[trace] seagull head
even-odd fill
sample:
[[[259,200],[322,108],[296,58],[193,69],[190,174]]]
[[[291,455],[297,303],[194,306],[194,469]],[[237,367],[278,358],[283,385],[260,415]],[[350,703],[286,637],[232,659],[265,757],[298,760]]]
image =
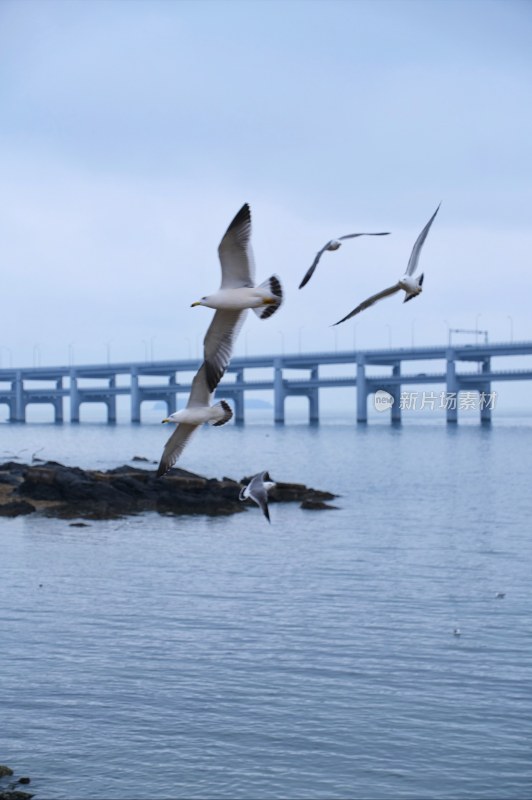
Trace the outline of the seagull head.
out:
[[[176,419],[177,412],[175,413],[170,415],[166,418],[162,420],[162,424],[167,423],[175,423],[179,422],[179,419]]]

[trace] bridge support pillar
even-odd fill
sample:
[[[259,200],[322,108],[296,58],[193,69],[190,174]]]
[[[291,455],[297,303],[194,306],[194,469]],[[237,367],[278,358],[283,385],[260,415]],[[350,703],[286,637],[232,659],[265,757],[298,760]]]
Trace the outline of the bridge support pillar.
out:
[[[11,421],[18,422],[25,422],[25,408],[23,386],[23,381],[21,371],[16,371],[15,379],[12,383],[12,389],[14,392]]]
[[[367,423],[367,397],[368,393],[366,376],[365,371],[365,366],[362,355],[357,358],[357,381],[356,385],[357,399],[357,423]]]
[[[130,389],[131,397],[131,423],[140,423],[141,419],[140,406],[141,405],[139,388],[138,373],[138,369],[132,366],[131,371]]]
[[[319,422],[319,389],[318,386],[309,390],[309,421],[311,424]],[[311,369],[311,379],[318,381],[319,377],[319,370],[317,365]]]
[[[244,391],[236,391],[233,395],[234,409],[234,419],[236,424],[244,424]]]
[[[106,403],[108,411],[108,424],[112,424],[116,423],[117,419],[116,406],[116,394],[109,394]],[[116,377],[112,376],[109,380],[108,384],[110,389],[114,389],[116,386]]]
[[[235,390],[233,395],[234,405],[234,419],[236,424],[244,424],[245,402],[244,390]],[[236,371],[236,382],[242,384],[244,381],[244,369]]]
[[[400,402],[401,392],[401,384],[394,384],[390,387],[389,391],[393,398],[393,403],[391,407],[391,422],[395,424],[401,423],[401,406]],[[401,363],[399,362],[393,366],[392,373],[393,377],[399,377],[401,374]]]
[[[25,422],[25,409],[23,387],[23,381],[21,371],[16,371],[15,378],[11,385],[14,393],[14,399],[11,408],[11,414],[10,421],[15,422]]]
[[[283,383],[282,363],[280,358],[274,358],[274,422],[280,424],[284,424],[285,420],[284,407],[285,395],[285,391]]]
[[[169,381],[168,381],[170,389],[172,390],[170,394],[168,394],[167,401],[167,415],[169,416],[177,411],[177,393],[175,389],[177,382],[176,375],[174,374],[169,376]]]
[[[71,423],[79,423],[80,419],[80,402],[76,372],[71,371],[70,376],[70,419]]]
[[[447,354],[446,389],[447,393],[446,414],[446,419],[447,423],[454,424],[458,423],[458,400],[459,386],[456,374],[456,363],[454,359],[454,351],[449,350]]]
[[[58,424],[63,423],[64,419],[63,412],[63,397],[59,396],[53,403],[54,407],[54,421]],[[62,390],[63,386],[62,377],[56,381],[56,390]]]
[[[481,399],[480,404],[480,422],[487,425],[491,424],[491,412],[492,408],[491,397],[491,384],[487,383],[481,387],[480,397]]]
[[[491,424],[491,412],[492,408],[491,395],[491,382],[487,381],[480,389],[480,420],[482,424]],[[489,373],[491,370],[491,357],[486,357],[482,363],[482,373]]]

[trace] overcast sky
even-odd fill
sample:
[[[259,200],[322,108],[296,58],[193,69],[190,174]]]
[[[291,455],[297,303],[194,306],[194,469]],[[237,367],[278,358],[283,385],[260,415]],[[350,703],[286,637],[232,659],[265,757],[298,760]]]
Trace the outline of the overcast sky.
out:
[[[189,304],[219,287],[218,243],[232,217],[244,202],[251,203],[258,282],[276,272],[285,286],[286,302],[277,315],[263,322],[250,313],[235,353],[307,350],[445,342],[448,327],[488,328],[491,340],[531,339],[532,81],[532,3],[524,1],[447,0],[271,1],[43,0],[0,0],[0,247],[1,293],[0,354],[3,366],[66,363],[70,354],[77,363],[114,360],[195,356],[213,312]],[[419,267],[426,273],[423,295],[407,305],[393,296],[336,329],[329,326],[370,294],[395,282],[403,274],[414,240],[440,201],[443,205],[426,242]],[[361,230],[390,230],[391,237],[353,240],[324,257],[310,284],[301,292],[296,288],[318,249],[331,237]]]

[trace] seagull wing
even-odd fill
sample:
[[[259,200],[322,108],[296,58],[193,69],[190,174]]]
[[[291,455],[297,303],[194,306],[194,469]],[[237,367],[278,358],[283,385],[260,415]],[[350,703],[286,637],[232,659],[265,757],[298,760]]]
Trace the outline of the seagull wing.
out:
[[[250,241],[251,235],[251,214],[249,205],[245,203],[233,219],[220,243],[218,250],[222,271],[221,289],[229,288],[250,287],[254,286],[255,276],[255,268],[253,254]]]
[[[395,293],[401,289],[400,281],[398,283],[372,296],[367,299],[346,316],[333,325],[337,325],[349,319],[372,305],[378,301],[390,295]]]
[[[406,270],[406,274],[410,276],[414,273],[417,267],[421,250],[429,231],[433,221],[439,210],[441,204],[439,204],[436,210],[419,235],[414,245]]]
[[[338,238],[339,241],[351,238],[355,238],[361,236],[381,236],[388,235],[391,233],[389,232],[378,232],[376,233],[358,233],[346,235],[339,237]]]
[[[205,363],[203,363],[194,377],[191,388],[189,398],[187,403],[187,407],[204,407],[210,405],[212,397],[212,391],[209,390],[207,379],[207,368]]]
[[[213,392],[218,384],[228,365],[231,358],[234,343],[245,319],[247,309],[243,310],[217,310],[207,331],[204,341],[204,364],[208,391]]]
[[[271,522],[269,512],[267,500],[268,498],[266,489],[264,485],[264,477],[266,473],[260,473],[252,478],[248,487],[249,496],[258,504],[269,523]]]
[[[199,426],[183,423],[179,423],[167,442],[165,446],[157,472],[157,477],[164,475],[175,463],[181,454],[193,433],[197,430]]]
[[[304,287],[308,282],[312,276],[323,253],[326,251],[332,240],[331,240],[324,245],[324,246],[316,255],[315,259],[303,278],[298,288],[300,289]]]

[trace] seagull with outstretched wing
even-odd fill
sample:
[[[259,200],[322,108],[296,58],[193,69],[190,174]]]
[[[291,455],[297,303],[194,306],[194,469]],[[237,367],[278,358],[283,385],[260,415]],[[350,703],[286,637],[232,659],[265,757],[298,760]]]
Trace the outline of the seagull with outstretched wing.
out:
[[[380,232],[376,233],[357,233],[345,235],[329,241],[318,252],[311,266],[307,271],[300,284],[299,289],[303,288],[308,282],[312,276],[323,254],[327,251],[335,251],[339,249],[343,240],[360,237],[361,236],[382,236],[389,235],[389,232]]]
[[[413,247],[405,274],[397,283],[369,297],[343,318],[333,325],[337,325],[351,318],[380,300],[401,290],[405,292],[404,303],[421,294],[424,277],[424,273],[415,279],[413,276],[417,268],[421,250],[429,231],[433,221],[437,214],[441,204],[440,204],[419,235]]]
[[[245,203],[233,219],[219,245],[218,252],[221,264],[222,278],[220,289],[215,293],[203,297],[191,306],[205,306],[217,310],[204,338],[204,359],[207,384],[210,391],[214,391],[229,364],[234,344],[244,321],[247,309],[251,308],[262,319],[269,317],[280,307],[283,299],[283,291],[278,277],[273,275],[258,286],[254,286],[255,276],[255,267],[251,242],[251,214],[249,205]]]
[[[164,475],[175,463],[183,451],[190,438],[202,424],[206,423],[216,426],[221,426],[230,420],[233,415],[232,409],[226,401],[222,400],[211,406],[212,393],[208,388],[205,365],[203,363],[194,378],[186,408],[172,414],[162,422],[165,423],[175,423],[177,427],[166,443],[157,472],[158,477]]]

